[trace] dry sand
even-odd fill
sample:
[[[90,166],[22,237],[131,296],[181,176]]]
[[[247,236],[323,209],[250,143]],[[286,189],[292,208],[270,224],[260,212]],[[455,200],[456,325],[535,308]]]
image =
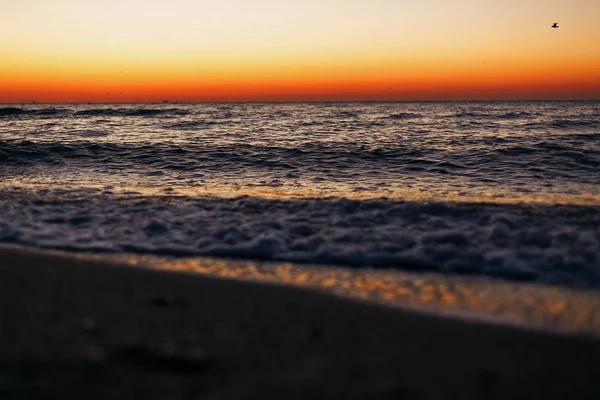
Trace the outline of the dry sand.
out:
[[[600,399],[600,339],[434,316],[332,296],[313,290],[126,267],[107,262],[84,260],[59,254],[3,248],[0,252],[0,399],[72,398],[183,399],[296,399],[317,398],[340,399],[556,399]]]

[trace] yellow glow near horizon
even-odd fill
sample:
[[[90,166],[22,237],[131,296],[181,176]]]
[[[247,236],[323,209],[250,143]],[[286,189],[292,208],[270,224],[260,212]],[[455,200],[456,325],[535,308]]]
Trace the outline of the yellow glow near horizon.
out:
[[[306,0],[299,2],[280,0],[172,0],[168,1],[108,0],[100,2],[85,0],[0,0],[0,102],[16,102],[32,99],[40,101],[158,101],[166,97],[183,101],[238,100],[380,100],[600,98],[600,2],[596,0],[509,0],[496,2],[477,0]],[[553,22],[559,22],[560,29],[549,28]]]

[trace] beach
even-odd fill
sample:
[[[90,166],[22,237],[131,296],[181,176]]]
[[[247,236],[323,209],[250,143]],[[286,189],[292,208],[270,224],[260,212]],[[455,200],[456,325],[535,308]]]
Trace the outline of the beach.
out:
[[[600,56],[599,1],[350,1],[346,0],[260,1],[25,0],[0,4],[0,113],[0,400],[138,399],[143,400],[375,400],[600,399]]]
[[[119,263],[75,257],[66,253],[37,251],[4,247],[0,253],[0,294],[4,306],[0,315],[0,392],[3,398],[201,398],[205,399],[246,398],[355,398],[359,399],[524,398],[599,398],[600,342],[595,336],[560,333],[416,312],[338,296],[306,288],[129,267]]]
[[[600,398],[600,153],[598,145],[598,102],[534,102],[296,103],[74,104],[7,105],[0,108],[0,399],[79,398],[202,399],[593,399]]]

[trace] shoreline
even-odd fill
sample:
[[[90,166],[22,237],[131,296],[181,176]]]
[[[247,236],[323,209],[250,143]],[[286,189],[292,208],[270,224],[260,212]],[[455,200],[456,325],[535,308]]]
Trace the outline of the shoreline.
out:
[[[586,336],[529,329],[447,316],[440,316],[333,295],[309,288],[131,267],[125,264],[81,258],[55,252],[0,247],[0,295],[4,306],[0,316],[0,393],[10,398],[35,398],[45,396],[64,398],[138,397],[151,399],[172,398],[351,398],[363,399],[426,398],[597,398],[600,394],[597,381],[600,376],[600,339]]]
[[[344,266],[204,257],[169,257],[145,254],[121,253],[97,253],[44,249],[19,245],[0,244],[0,254],[36,254],[43,257],[48,256],[69,262],[74,259],[82,263],[89,261],[109,265],[113,267],[160,271],[212,279],[234,280],[243,283],[298,288],[348,300],[437,317],[460,319],[488,324],[513,327],[521,329],[600,338],[600,293],[593,289],[562,286],[550,286],[538,283],[511,281],[480,275],[442,274],[430,271],[419,272],[396,269],[348,268]]]

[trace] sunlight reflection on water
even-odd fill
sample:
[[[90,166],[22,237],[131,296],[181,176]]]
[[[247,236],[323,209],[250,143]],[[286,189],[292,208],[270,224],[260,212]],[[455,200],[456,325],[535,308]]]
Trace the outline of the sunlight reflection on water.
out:
[[[464,203],[519,204],[562,205],[600,206],[600,194],[585,194],[573,195],[561,193],[534,194],[507,196],[502,193],[496,193],[491,189],[486,193],[478,195],[456,192],[446,192],[442,195],[423,190],[406,188],[371,192],[367,190],[362,191],[350,190],[342,185],[332,188],[331,183],[326,190],[319,190],[318,185],[311,188],[281,188],[265,186],[245,187],[225,183],[221,185],[160,187],[146,186],[130,186],[127,181],[117,186],[91,183],[82,186],[80,181],[70,184],[68,178],[63,179],[55,175],[47,178],[51,181],[47,183],[29,183],[26,178],[18,182],[7,180],[0,182],[0,188],[7,190],[53,190],[57,188],[56,180],[63,182],[61,189],[72,191],[75,195],[79,190],[83,193],[92,191],[117,195],[164,196],[187,197],[193,198],[214,197],[228,199],[244,196],[257,197],[267,199],[310,199],[343,198],[351,200],[371,200],[384,198],[405,201],[445,202]],[[93,182],[93,177],[87,177]]]
[[[362,269],[353,270],[328,266],[321,267],[288,263],[268,263],[212,259],[208,258],[172,259],[147,256],[136,256],[120,257],[115,258],[131,266],[197,274],[223,278],[263,282],[313,288],[338,295],[381,303],[386,305],[459,315],[492,321],[578,332],[586,334],[600,335],[600,294],[595,291],[578,291],[562,288],[531,284],[505,282],[501,280],[481,278],[450,277],[433,274],[416,274],[404,272]]]

